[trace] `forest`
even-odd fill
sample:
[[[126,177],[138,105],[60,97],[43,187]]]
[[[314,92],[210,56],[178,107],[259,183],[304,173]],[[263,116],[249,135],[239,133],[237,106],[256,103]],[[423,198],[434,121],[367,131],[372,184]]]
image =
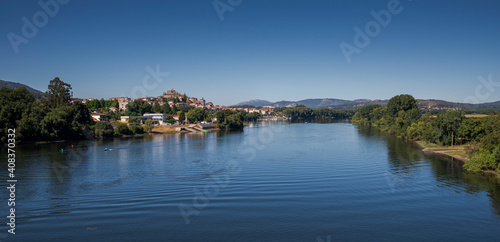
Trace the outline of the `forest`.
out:
[[[466,117],[465,112],[459,109],[455,110],[446,110],[436,115],[429,114],[423,115],[417,106],[416,101],[411,95],[399,95],[390,99],[387,106],[373,105],[364,106],[357,109],[352,119],[353,124],[365,126],[375,126],[380,129],[401,137],[416,140],[420,140],[445,146],[463,145],[467,145],[467,156],[471,159],[463,165],[466,170],[477,172],[488,170],[494,170],[500,173],[500,115],[496,114],[483,117]]]

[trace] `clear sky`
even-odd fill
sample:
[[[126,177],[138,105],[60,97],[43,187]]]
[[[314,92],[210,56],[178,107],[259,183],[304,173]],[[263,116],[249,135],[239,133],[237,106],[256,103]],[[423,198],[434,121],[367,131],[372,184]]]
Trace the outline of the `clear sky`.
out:
[[[372,99],[386,99],[398,94],[407,93],[421,99],[433,98],[461,102],[472,96],[480,102],[500,101],[500,0],[481,1],[463,0],[444,1],[418,0],[409,1],[377,0],[356,1],[352,0],[219,0],[219,14],[211,0],[106,1],[80,0],[59,0],[57,9],[51,4],[47,11],[35,1],[15,0],[0,0],[0,79],[23,83],[45,92],[50,80],[57,76],[72,85],[75,98],[104,98],[145,93],[149,96],[157,96],[172,88],[190,96],[201,97],[220,105],[229,105],[252,99],[263,99],[271,101],[298,100],[309,98]],[[143,85],[143,79],[149,77],[146,67],[157,68],[162,72],[170,73],[156,86],[154,77]],[[371,34],[369,42],[355,41],[357,27],[366,35],[366,25]],[[340,46],[341,42],[350,45],[359,53],[351,52],[349,64]],[[390,13],[390,21],[382,14],[383,25],[375,21],[372,10],[378,13]],[[484,86],[477,76],[484,76],[487,81],[491,73],[494,85]],[[36,34],[27,26],[32,24],[37,28]],[[56,0],[40,0],[43,2],[56,3]],[[29,23],[23,22],[23,16]]]

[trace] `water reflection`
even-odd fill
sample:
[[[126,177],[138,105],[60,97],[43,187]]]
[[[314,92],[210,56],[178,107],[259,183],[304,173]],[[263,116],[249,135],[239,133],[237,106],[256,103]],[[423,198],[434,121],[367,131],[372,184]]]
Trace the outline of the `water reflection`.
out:
[[[368,138],[385,142],[387,146],[389,172],[397,177],[393,180],[415,179],[419,172],[421,166],[430,166],[438,187],[444,187],[454,193],[468,194],[474,196],[482,192],[487,192],[491,200],[491,204],[494,211],[497,215],[500,215],[500,179],[489,176],[483,176],[476,174],[463,171],[462,166],[458,161],[442,156],[430,156],[426,155],[415,145],[402,139],[388,134],[373,127],[359,127],[357,132],[361,135]]]

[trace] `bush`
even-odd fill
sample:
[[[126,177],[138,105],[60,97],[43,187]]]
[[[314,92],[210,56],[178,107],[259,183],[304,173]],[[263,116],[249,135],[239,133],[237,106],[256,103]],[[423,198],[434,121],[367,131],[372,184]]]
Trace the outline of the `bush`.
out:
[[[130,134],[144,134],[144,130],[142,126],[135,125],[131,125],[130,127],[129,125]]]
[[[500,147],[498,147],[492,151],[489,151],[485,149],[480,149],[478,154],[472,157],[472,159],[468,161],[464,164],[464,168],[469,171],[478,172],[482,170],[491,169],[495,170],[500,173]]]
[[[105,121],[101,121],[96,123],[94,131],[94,136],[99,137],[109,137],[113,136],[113,127],[110,122]]]
[[[116,123],[114,129],[115,134],[120,135],[125,135],[130,134],[130,131],[126,124],[122,123]]]

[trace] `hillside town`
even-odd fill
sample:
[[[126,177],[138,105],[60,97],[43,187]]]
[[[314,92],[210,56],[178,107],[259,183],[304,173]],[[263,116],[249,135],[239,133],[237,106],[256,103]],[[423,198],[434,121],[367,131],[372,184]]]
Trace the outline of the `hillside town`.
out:
[[[154,125],[189,124],[187,117],[182,117],[181,112],[187,112],[188,109],[201,108],[213,113],[220,110],[243,111],[250,113],[256,113],[262,115],[269,115],[274,111],[275,107],[271,106],[265,106],[257,108],[230,107],[215,105],[211,102],[207,102],[204,98],[190,97],[173,89],[165,92],[161,96],[153,97],[147,97],[132,99],[129,97],[111,97],[106,103],[110,106],[104,105],[100,108],[92,109],[92,118],[96,121],[109,121],[114,117],[116,122],[128,123],[132,120],[137,120],[143,123],[147,120],[152,120]],[[127,115],[129,108],[129,104],[135,101],[140,101],[153,107],[158,105],[161,110],[165,110],[163,106],[167,105],[169,110],[175,110],[174,114],[170,115],[166,112],[151,112],[139,113],[136,115]],[[97,101],[103,102],[103,100],[88,98],[81,101],[85,104]],[[215,123],[217,120],[214,116],[209,122]]]

